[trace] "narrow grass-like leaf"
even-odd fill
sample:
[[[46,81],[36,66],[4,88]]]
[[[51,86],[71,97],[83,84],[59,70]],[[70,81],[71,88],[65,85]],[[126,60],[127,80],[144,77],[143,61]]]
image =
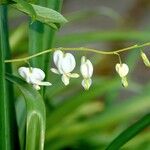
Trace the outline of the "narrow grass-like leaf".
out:
[[[0,84],[1,82],[0,87],[0,92],[1,90],[0,98],[0,119],[1,117],[0,122],[0,149],[6,149],[10,150],[11,144],[10,140],[9,123],[8,110],[9,112],[8,105],[8,101],[6,97],[6,83],[4,75],[5,77],[5,67],[4,62],[5,56],[4,58],[3,44],[2,46],[3,42],[2,36],[1,38],[0,36],[1,40],[0,55]],[[2,19],[3,6],[0,6],[0,30],[1,34],[3,32]]]
[[[61,36],[58,36],[56,40],[57,42],[55,43],[59,46],[61,45],[82,44],[92,42],[97,42],[102,41],[100,42],[111,41],[117,41],[122,40],[135,41],[148,42],[148,40],[150,37],[150,35],[148,31],[142,32],[132,31],[128,32],[130,31],[95,31],[97,32],[92,32],[74,33]]]
[[[129,127],[124,131],[110,143],[110,145],[105,149],[108,150],[116,150],[120,149],[123,145],[135,136],[145,128],[149,126],[150,126],[150,113],[146,115],[135,123]]]
[[[6,150],[13,149],[19,149],[19,141],[17,129],[16,117],[14,105],[14,100],[13,87],[9,83],[5,81],[5,71],[11,73],[11,64],[9,64],[5,65],[4,61],[5,57],[6,59],[10,59],[9,37],[8,31],[7,16],[7,5],[1,5],[0,8],[0,35],[1,41],[0,46],[1,44],[0,51],[0,80],[1,84],[0,89],[0,119],[0,149],[8,149]]]
[[[138,115],[145,112],[146,110],[147,112],[150,108],[149,96],[143,96],[141,97],[135,97],[133,100],[133,98],[120,104],[115,105],[108,108],[102,113],[90,119],[80,122],[75,123],[71,125],[72,124],[66,125],[61,125],[57,126],[50,131],[50,129],[47,133],[47,136],[46,141],[52,141],[51,145],[52,144],[54,139],[58,141],[63,139],[64,141],[72,138],[73,141],[79,139],[83,137],[85,137],[85,135],[92,135],[92,133],[95,133],[99,131],[107,129],[107,128],[117,124],[119,122],[124,121],[136,115]]]
[[[52,9],[36,5],[32,4],[29,4],[32,6],[36,13],[36,17],[35,19],[50,26],[51,26],[51,27],[56,29],[57,28],[57,24],[61,25],[67,22],[67,21],[61,14],[56,11]],[[31,17],[34,15],[27,9],[22,5],[18,3],[13,5],[13,6],[19,10],[27,14]]]
[[[43,31],[44,26],[41,22],[37,21],[35,21],[31,24],[30,22],[29,25],[29,55],[33,55],[34,54],[42,51],[43,49],[43,43],[42,38],[43,40],[43,35],[44,29]],[[34,57],[31,61],[32,66],[34,67],[38,67],[42,69],[43,69],[43,56],[35,58]]]
[[[21,91],[25,99],[26,103],[27,112],[26,125],[26,150],[43,150],[44,145],[45,131],[45,123],[46,119],[45,110],[45,106],[42,98],[38,91],[37,91],[31,86],[27,84],[20,79],[16,77],[11,75],[7,75],[6,78],[10,81],[17,85],[17,86]]]
[[[54,44],[54,41],[56,30],[51,27],[47,26],[44,26],[44,30],[43,41],[43,47],[44,51],[46,49],[52,48]],[[47,7],[57,11],[60,12],[61,7],[63,2],[63,0],[50,0],[52,1],[47,1]],[[47,80],[49,76],[48,72],[49,74],[49,63],[51,60],[51,58],[52,54],[48,54],[44,56],[44,69],[46,76],[46,80]],[[44,91],[45,93],[45,89],[44,87]]]

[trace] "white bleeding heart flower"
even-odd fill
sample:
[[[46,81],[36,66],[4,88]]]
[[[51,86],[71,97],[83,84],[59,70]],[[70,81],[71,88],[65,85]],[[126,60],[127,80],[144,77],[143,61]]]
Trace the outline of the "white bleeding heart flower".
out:
[[[127,77],[126,77],[129,71],[129,68],[127,64],[123,63],[121,64],[117,63],[115,67],[117,72],[121,78],[122,84],[124,87],[127,87],[128,85]]]
[[[85,90],[88,90],[90,87],[92,83],[91,76],[92,78],[93,72],[93,66],[90,60],[86,59],[86,57],[84,56],[82,56],[81,61],[80,71],[83,77],[82,83],[82,87],[83,86]]]
[[[125,77],[128,73],[129,72],[129,68],[127,64],[123,63],[121,64],[117,63],[115,69],[116,67],[116,70],[120,77]]]
[[[74,56],[70,53],[64,53],[60,50],[58,50],[54,52],[53,57],[54,64],[56,65],[57,69],[55,68],[51,68],[51,71],[56,74],[61,74],[62,76],[61,78],[63,83],[66,85],[68,85],[70,80],[70,78],[77,78],[80,76],[76,73],[71,73],[74,69],[76,65],[76,62]]]
[[[33,86],[36,90],[40,90],[40,86],[48,86],[53,85],[49,82],[45,82],[43,81],[45,77],[45,73],[41,70],[42,69],[36,68],[20,67],[18,70],[19,75],[23,78],[24,78],[26,82],[33,85]]]

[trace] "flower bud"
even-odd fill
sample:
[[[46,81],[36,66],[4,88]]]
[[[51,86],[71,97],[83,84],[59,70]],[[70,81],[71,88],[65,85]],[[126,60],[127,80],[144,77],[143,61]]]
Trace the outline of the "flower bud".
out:
[[[150,67],[150,62],[145,53],[141,51],[141,56],[144,63],[147,67]]]

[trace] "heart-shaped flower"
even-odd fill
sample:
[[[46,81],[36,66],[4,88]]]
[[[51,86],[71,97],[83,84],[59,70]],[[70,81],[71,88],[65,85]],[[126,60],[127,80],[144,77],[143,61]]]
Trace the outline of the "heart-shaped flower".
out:
[[[117,63],[115,67],[115,68],[117,72],[121,78],[122,84],[125,88],[126,87],[128,86],[127,77],[126,77],[129,71],[129,68],[127,64],[123,63]]]
[[[51,68],[51,71],[56,74],[61,74],[62,76],[61,78],[64,84],[66,85],[70,84],[69,83],[70,78],[77,78],[80,76],[76,73],[71,73],[74,69],[76,65],[76,62],[74,56],[70,53],[63,53],[62,51],[58,50],[54,52],[53,57],[54,64],[56,65],[57,69],[53,68]]]
[[[82,85],[86,91],[87,90],[90,88],[90,87],[92,83],[91,76],[92,78],[93,72],[93,66],[90,60],[88,58],[87,60],[85,56],[82,56],[81,61],[80,71],[83,77],[82,84]]]
[[[45,82],[43,81],[45,77],[45,73],[41,70],[42,69],[36,68],[20,67],[18,70],[18,72],[22,78],[24,78],[26,82],[33,85],[33,86],[36,90],[40,90],[40,86],[48,86],[53,85],[49,82]]]

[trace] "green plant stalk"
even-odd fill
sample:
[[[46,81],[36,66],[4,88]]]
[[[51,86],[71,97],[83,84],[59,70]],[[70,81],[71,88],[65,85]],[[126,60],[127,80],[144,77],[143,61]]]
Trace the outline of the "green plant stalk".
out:
[[[132,125],[124,131],[116,138],[114,139],[106,149],[107,150],[115,150],[119,149],[127,142],[135,136],[145,128],[149,126],[150,124],[150,113],[146,115],[141,119],[134,124]]]
[[[55,35],[56,30],[51,28],[52,27],[46,26],[44,28],[43,46],[44,51],[46,49],[52,48],[53,46]],[[47,3],[47,7],[48,7],[57,11],[60,12],[63,1],[61,0],[50,0],[50,1],[48,0]],[[51,58],[51,55],[49,54],[47,55],[45,55],[44,60],[44,70],[46,74],[46,78],[47,77],[49,68],[49,62]]]
[[[140,50],[140,48],[142,48],[150,46],[150,42],[146,43],[140,45],[136,45],[138,44],[132,46],[116,50],[109,51],[103,50],[98,50],[90,48],[83,47],[73,48],[65,48],[61,47],[57,48],[53,48],[46,50],[43,51],[32,55],[27,57],[15,59],[9,60],[5,60],[5,63],[17,62],[22,61],[26,61],[38,56],[52,52],[53,52],[59,49],[63,51],[78,51],[82,52],[85,51],[99,54],[104,55],[118,55],[118,54],[126,51],[135,50],[135,49]]]
[[[32,24],[30,20],[29,27],[29,54],[31,55],[42,51],[42,47],[43,43],[42,44],[43,33],[44,29],[43,31],[43,25],[42,23],[38,21],[34,21]],[[32,66],[37,67],[43,68],[43,57],[41,58],[34,58],[31,62]]]
[[[5,70],[10,73],[11,73],[11,67],[8,63],[5,67],[4,62],[4,58],[6,58],[10,59],[10,52],[8,39],[8,35],[7,16],[7,6],[5,5],[1,5],[0,8],[0,29],[1,41],[0,60],[0,80],[1,84],[0,89],[1,94],[0,95],[0,124],[1,128],[0,135],[0,149],[7,149],[7,150],[11,149],[15,149],[19,148],[19,144],[17,128],[15,111],[13,95],[13,89],[12,85],[11,85],[5,81]]]
[[[42,51],[43,49],[43,43],[42,39],[43,39],[44,28],[44,24],[38,21],[34,21],[30,19],[29,24],[29,54],[31,55]],[[32,66],[37,67],[39,67],[43,69],[44,64],[43,63],[43,57],[41,58],[34,58],[31,62]],[[41,0],[38,0],[37,2],[38,4],[42,4],[45,3]]]

